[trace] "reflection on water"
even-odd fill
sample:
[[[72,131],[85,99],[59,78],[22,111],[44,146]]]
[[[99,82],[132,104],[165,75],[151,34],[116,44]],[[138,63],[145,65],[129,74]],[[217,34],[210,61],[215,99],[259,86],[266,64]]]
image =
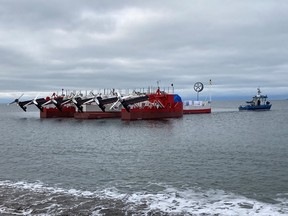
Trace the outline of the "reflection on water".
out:
[[[141,215],[156,213],[165,215],[165,213],[206,215],[220,214],[225,215],[243,215],[254,214],[283,215],[287,212],[288,174],[287,169],[288,135],[286,130],[288,119],[287,107],[288,101],[272,101],[272,111],[258,112],[240,112],[236,109],[241,102],[216,102],[212,102],[212,114],[186,115],[179,119],[171,119],[147,121],[122,121],[118,119],[85,120],[67,119],[40,119],[38,110],[25,112],[14,106],[9,110],[5,104],[0,106],[1,149],[0,154],[0,194],[0,212],[8,214],[45,213],[52,214],[71,213],[69,209],[73,209],[79,213],[99,214],[108,215],[112,212],[122,215],[135,213]],[[18,196],[23,198],[20,203]]]

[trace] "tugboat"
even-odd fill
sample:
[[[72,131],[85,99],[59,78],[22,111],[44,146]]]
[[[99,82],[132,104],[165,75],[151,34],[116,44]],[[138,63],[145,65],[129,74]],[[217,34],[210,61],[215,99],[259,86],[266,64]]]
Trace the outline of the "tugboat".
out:
[[[204,87],[203,83],[199,82],[196,82],[194,85],[194,89],[197,93],[197,101],[189,100],[184,101],[183,106],[183,114],[198,114],[211,113],[211,98],[210,96],[210,101],[203,101],[199,100],[199,94],[204,88]],[[210,86],[211,84],[211,79],[210,81]]]
[[[251,101],[246,101],[247,105],[241,105],[238,107],[239,111],[247,110],[249,111],[266,110],[270,110],[270,109],[272,105],[267,99],[268,98],[267,95],[261,95],[261,93],[260,88],[257,88],[257,95],[254,96]]]

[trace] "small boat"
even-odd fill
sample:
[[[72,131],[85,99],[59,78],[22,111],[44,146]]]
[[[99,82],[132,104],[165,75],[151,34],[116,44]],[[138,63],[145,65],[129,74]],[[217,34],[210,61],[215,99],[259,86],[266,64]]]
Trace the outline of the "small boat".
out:
[[[254,111],[261,110],[270,110],[270,109],[272,105],[267,99],[268,98],[267,95],[262,95],[260,89],[261,88],[257,88],[257,95],[254,96],[251,101],[246,101],[247,105],[241,105],[237,108],[239,108],[239,111],[246,110],[250,110]]]
[[[203,83],[199,82],[196,82],[194,85],[194,89],[197,93],[197,100],[187,100],[183,102],[183,114],[198,114],[211,113],[211,96],[209,101],[206,100],[204,101],[199,100],[199,94],[204,88],[204,87]],[[210,81],[210,87],[211,85],[211,79]]]
[[[187,100],[189,101],[184,101],[183,106],[183,114],[200,114],[211,113],[211,109],[210,102],[208,101],[197,101]]]

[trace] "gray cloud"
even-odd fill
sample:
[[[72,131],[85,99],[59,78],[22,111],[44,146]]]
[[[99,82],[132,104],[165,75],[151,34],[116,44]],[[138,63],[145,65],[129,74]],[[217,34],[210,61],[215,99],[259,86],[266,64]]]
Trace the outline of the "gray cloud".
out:
[[[0,97],[11,92],[52,91],[64,88],[75,89],[123,88],[142,88],[147,86],[156,85],[156,80],[161,80],[161,85],[168,86],[172,83],[184,92],[193,90],[192,85],[199,80],[207,84],[209,79],[213,80],[213,92],[219,96],[232,95],[254,94],[258,86],[265,88],[267,94],[287,97],[287,68],[288,4],[285,0],[249,1],[224,0],[212,1],[197,0],[193,1],[108,1],[49,1],[29,0],[23,1],[3,0],[0,6]]]

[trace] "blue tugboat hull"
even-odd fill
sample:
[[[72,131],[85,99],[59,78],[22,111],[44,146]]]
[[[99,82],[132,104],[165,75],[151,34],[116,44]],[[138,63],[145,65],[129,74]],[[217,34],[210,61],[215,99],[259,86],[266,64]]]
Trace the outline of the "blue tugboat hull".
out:
[[[270,109],[272,105],[270,104],[266,104],[268,105],[258,105],[252,106],[254,105],[239,106],[239,111],[244,110],[258,111],[259,109],[259,111],[264,110],[262,111],[266,110],[270,110]]]

